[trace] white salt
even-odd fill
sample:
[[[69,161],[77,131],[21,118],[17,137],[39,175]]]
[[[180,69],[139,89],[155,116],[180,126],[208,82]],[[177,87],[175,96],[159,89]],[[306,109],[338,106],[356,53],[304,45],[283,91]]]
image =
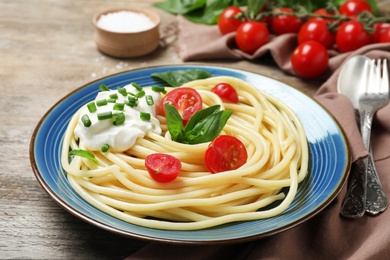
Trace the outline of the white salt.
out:
[[[154,22],[150,18],[145,15],[141,13],[128,11],[121,11],[117,12],[109,13],[101,16],[97,22],[97,25],[101,28],[109,31],[116,32],[124,33],[131,32],[137,32],[147,30],[155,26]]]

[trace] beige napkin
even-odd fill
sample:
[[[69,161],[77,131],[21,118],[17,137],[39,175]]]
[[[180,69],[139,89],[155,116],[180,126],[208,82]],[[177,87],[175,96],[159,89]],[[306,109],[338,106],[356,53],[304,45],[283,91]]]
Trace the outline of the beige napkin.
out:
[[[251,242],[232,245],[181,246],[177,245],[151,243],[126,259],[260,259],[388,259],[390,252],[390,209],[376,216],[367,216],[357,219],[348,219],[341,217],[339,213],[342,201],[346,193],[346,185],[335,200],[325,209],[309,220],[287,231],[266,238]],[[235,49],[232,41],[234,33],[221,37],[216,26],[207,26],[190,23],[182,17],[178,17],[179,23],[179,55],[185,61],[198,61],[212,59],[246,59],[250,61],[255,59],[261,63],[261,56],[269,52],[280,68],[288,73],[292,73],[289,59],[296,43],[296,35],[292,34],[272,38],[270,43],[262,47],[254,55],[247,55]],[[336,85],[340,67],[350,57],[358,54],[365,55],[371,58],[386,58],[390,60],[390,44],[375,44],[360,49],[354,52],[341,54],[333,51],[329,52],[331,56],[329,70],[325,76],[323,85],[319,88],[314,98],[320,102],[335,118],[339,122],[345,133],[351,149],[353,160],[367,155],[362,143],[354,110],[351,103],[345,96],[337,94]],[[376,113],[372,136],[372,143],[376,165],[384,189],[390,201],[390,104]]]

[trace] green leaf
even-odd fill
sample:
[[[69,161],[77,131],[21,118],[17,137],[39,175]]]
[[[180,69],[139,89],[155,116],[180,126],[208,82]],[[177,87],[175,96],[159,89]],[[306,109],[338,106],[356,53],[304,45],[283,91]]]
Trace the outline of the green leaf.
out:
[[[167,0],[169,1],[154,3],[154,7],[155,6],[167,12],[174,14],[180,14],[182,15],[198,9],[204,7],[205,3],[206,4],[207,0]]]
[[[90,160],[98,164],[98,160],[97,160],[92,152],[85,150],[71,150],[68,155],[71,156],[79,156]]]
[[[190,118],[185,127],[185,132],[187,132],[193,129],[198,122],[211,115],[219,111],[220,111],[220,105],[215,105],[198,111]]]
[[[185,139],[187,143],[191,144],[195,144],[207,142],[214,140],[219,134],[222,130],[233,111],[228,110],[224,110],[213,114],[203,119],[196,124],[193,129],[185,133]]]
[[[248,14],[251,19],[254,19],[256,15],[257,15],[267,2],[267,0],[248,0]]]
[[[204,70],[198,69],[190,69],[186,70],[179,70],[171,71],[156,73],[151,74],[152,77],[162,80],[168,84],[173,87],[178,87],[188,82],[195,80],[201,79],[205,79],[213,76],[212,74]]]
[[[180,115],[175,107],[171,105],[165,103],[164,108],[165,106],[167,124],[168,126],[168,130],[173,140],[178,141],[182,140],[182,135],[184,127],[183,125],[183,121]]]

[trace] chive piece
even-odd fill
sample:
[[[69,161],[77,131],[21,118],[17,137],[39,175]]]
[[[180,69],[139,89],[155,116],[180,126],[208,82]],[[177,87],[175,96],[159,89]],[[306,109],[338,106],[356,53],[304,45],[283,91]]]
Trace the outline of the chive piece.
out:
[[[134,82],[132,82],[131,85],[137,89],[139,91],[143,90],[142,89],[142,87],[141,86]]]
[[[122,111],[124,108],[124,103],[115,103],[113,107],[113,110],[118,110]]]
[[[115,113],[114,115],[115,121],[114,119],[113,125],[117,126],[123,124],[125,120],[125,116],[124,113]]]
[[[96,103],[97,106],[102,106],[107,105],[107,100],[105,99],[101,99],[103,100],[97,100]]]
[[[137,98],[141,98],[145,96],[145,91],[141,91],[139,92],[135,95]]]
[[[166,88],[162,86],[152,86],[152,91],[165,94],[168,92],[164,89]]]
[[[111,103],[116,103],[116,99],[110,99],[112,98],[106,100],[108,101],[106,102]]]
[[[101,147],[101,151],[105,153],[106,152],[107,152],[110,146],[107,144],[106,144]]]
[[[137,98],[132,96],[128,96],[128,103],[125,103],[131,107],[136,107],[137,105],[138,98],[137,100]]]
[[[110,90],[103,82],[99,87],[100,90],[103,91],[109,91]]]
[[[98,113],[97,116],[98,120],[103,120],[112,118],[112,113],[111,111],[107,111],[107,112]]]
[[[92,123],[88,115],[86,114],[84,114],[81,119],[81,120],[83,123],[85,127],[90,127]]]
[[[96,112],[97,109],[95,103],[93,102],[91,102],[87,104],[87,107],[90,113]]]
[[[118,95],[115,93],[110,95],[109,94],[110,99],[118,99]]]
[[[150,106],[154,105],[154,101],[152,96],[150,95],[146,95],[145,98],[148,106]]]
[[[150,113],[144,112],[140,112],[140,116],[141,120],[146,121],[150,121],[151,117]]]
[[[119,87],[118,86],[117,91],[124,96],[127,96],[127,92],[125,88]]]

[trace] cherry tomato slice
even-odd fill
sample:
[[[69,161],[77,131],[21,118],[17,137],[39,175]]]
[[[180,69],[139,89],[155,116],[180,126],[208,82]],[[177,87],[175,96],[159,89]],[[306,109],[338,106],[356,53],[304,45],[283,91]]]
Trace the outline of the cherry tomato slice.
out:
[[[227,135],[220,135],[211,142],[205,153],[205,162],[206,166],[211,173],[216,173],[231,170],[237,169],[247,162],[247,151],[245,146],[240,140],[235,137]]]
[[[155,181],[163,183],[172,181],[176,179],[181,170],[181,164],[180,160],[173,156],[166,154],[158,153],[154,153],[156,154],[151,154],[146,157],[145,162],[145,166],[147,170],[150,175]]]
[[[173,105],[177,109],[183,120],[183,124],[185,125],[194,113],[202,109],[202,99],[199,93],[195,90],[191,88],[181,87],[173,90],[166,94],[162,101],[162,112],[164,116],[166,115],[165,104]]]
[[[233,103],[238,103],[238,95],[235,89],[230,84],[226,83],[219,83],[212,88],[211,91],[218,95],[221,99],[232,102]]]

